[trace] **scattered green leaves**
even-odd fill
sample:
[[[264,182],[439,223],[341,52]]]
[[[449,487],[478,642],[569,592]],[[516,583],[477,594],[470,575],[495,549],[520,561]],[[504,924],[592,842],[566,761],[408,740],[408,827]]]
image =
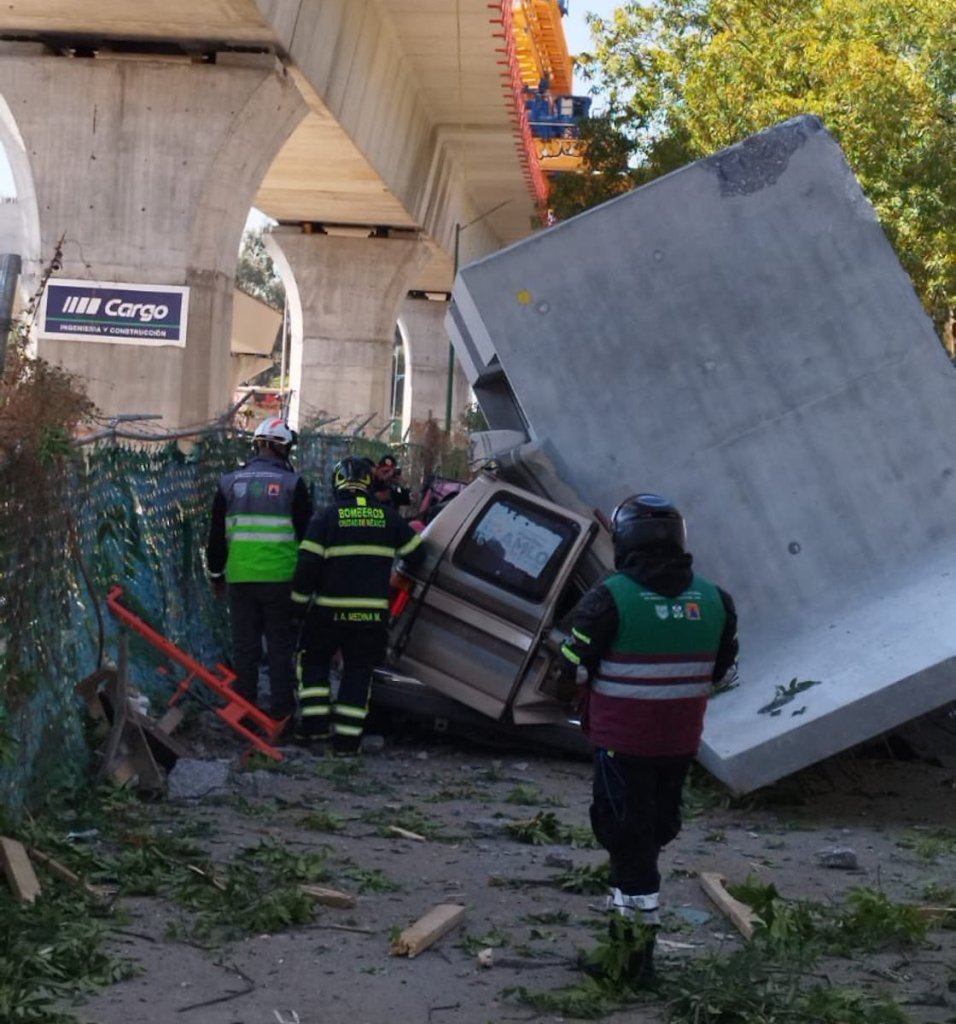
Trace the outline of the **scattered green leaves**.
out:
[[[891,902],[882,892],[864,887],[852,887],[847,894],[843,905],[825,906],[808,901],[788,901],[781,898],[775,887],[751,876],[742,883],[728,886],[730,894],[752,908],[762,923],[757,928],[754,939],[757,944],[765,944],[771,952],[792,958],[803,957],[811,961],[824,954],[849,955],[855,951],[880,949],[894,944],[912,946],[924,940],[927,925],[914,907]]]
[[[595,847],[596,843],[590,829],[578,828],[562,824],[553,812],[541,812],[528,820],[508,822],[504,827],[505,833],[519,842],[535,845],[564,844],[580,847],[591,848]]]
[[[4,886],[0,891],[0,1020],[14,1024],[65,1024],[76,1020],[72,1015],[58,1011],[57,1006],[70,997],[112,983],[135,973],[136,967],[131,962],[119,960],[105,953],[102,948],[109,928],[109,913],[66,885],[49,882],[34,904],[18,904]]]
[[[320,810],[311,812],[300,819],[297,823],[302,827],[313,831],[324,832],[339,832],[344,828],[345,820],[342,816],[326,811]]]
[[[561,801],[554,797],[545,796],[536,786],[526,784],[522,784],[514,787],[504,799],[505,803],[529,806],[561,806]]]
[[[350,866],[341,872],[342,876],[352,882],[359,894],[395,891],[401,888],[399,884],[390,879],[379,869],[370,869],[357,866]]]
[[[749,945],[726,957],[712,954],[690,961],[668,981],[662,994],[667,998],[669,1012],[668,1024],[765,1024],[784,1020],[791,1024],[905,1024],[907,1018],[893,1001],[867,997],[853,990],[821,986],[814,976],[808,975],[800,962],[768,958],[765,947]]]
[[[363,815],[363,820],[378,826],[383,830],[391,826],[415,833],[428,839],[436,840],[441,838],[442,824],[425,815],[412,805],[387,805],[368,812]]]
[[[502,996],[533,1007],[541,1013],[555,1014],[561,1017],[585,1020],[598,1020],[624,1007],[633,1001],[629,996],[612,992],[592,978],[585,978],[581,983],[551,991],[534,992],[521,985],[502,990]]]
[[[929,863],[936,863],[941,857],[956,854],[956,832],[946,828],[926,829],[914,829],[900,839],[898,845],[903,848],[910,849],[921,859]]]
[[[491,931],[482,935],[471,935],[466,932],[462,936],[459,943],[460,947],[473,956],[485,948],[501,948],[511,944],[511,938],[506,932],[494,926]]]
[[[559,875],[558,882],[561,889],[568,892],[596,895],[606,893],[610,886],[610,870],[608,861],[595,866],[585,866],[575,867]]]
[[[778,715],[783,707],[790,703],[802,692],[812,687],[820,684],[820,680],[799,680],[795,677],[785,686],[776,686],[774,699],[758,709],[758,713],[774,716]]]

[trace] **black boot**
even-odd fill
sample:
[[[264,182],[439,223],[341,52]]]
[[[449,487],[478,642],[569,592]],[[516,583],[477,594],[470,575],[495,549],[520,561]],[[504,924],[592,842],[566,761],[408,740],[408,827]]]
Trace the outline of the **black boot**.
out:
[[[616,946],[619,951],[620,980],[636,990],[655,988],[657,983],[653,957],[655,944],[656,928],[642,924],[639,919],[616,914],[611,917],[608,925],[609,941],[612,948]]]
[[[629,985],[634,989],[652,989],[657,987],[658,981],[655,970],[653,956],[655,944],[655,938],[652,932],[644,941],[644,945],[630,954],[625,971],[625,977]]]
[[[351,757],[356,755],[360,752],[361,736],[342,735],[337,733],[332,736],[331,743],[334,756],[347,757]]]
[[[654,931],[627,916],[613,913],[608,922],[608,937],[589,953],[581,956],[578,963],[579,968],[589,975],[601,981],[617,986],[625,986],[633,990],[653,989],[657,985],[653,956],[655,942]]]

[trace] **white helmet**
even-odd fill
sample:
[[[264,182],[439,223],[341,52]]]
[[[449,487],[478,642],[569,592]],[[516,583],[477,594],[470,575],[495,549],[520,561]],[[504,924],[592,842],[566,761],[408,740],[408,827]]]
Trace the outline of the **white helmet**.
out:
[[[255,430],[253,437],[254,442],[270,442],[290,447],[294,441],[294,435],[285,420],[280,417],[271,417],[262,421]]]

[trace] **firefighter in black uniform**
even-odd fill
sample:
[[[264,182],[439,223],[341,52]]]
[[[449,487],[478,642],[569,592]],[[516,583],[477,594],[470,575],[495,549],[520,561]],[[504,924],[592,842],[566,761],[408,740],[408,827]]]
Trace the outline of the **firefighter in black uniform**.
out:
[[[334,753],[349,754],[358,751],[367,713],[372,669],[383,660],[386,645],[390,578],[394,560],[401,557],[414,566],[424,557],[421,538],[397,513],[371,498],[372,474],[369,461],[350,455],[337,463],[331,476],[335,502],[314,514],[301,545],[292,586],[292,606],[303,623],[299,667],[299,736],[305,740],[330,738]],[[338,697],[332,701],[330,682],[331,661],[339,650],[343,659]]]

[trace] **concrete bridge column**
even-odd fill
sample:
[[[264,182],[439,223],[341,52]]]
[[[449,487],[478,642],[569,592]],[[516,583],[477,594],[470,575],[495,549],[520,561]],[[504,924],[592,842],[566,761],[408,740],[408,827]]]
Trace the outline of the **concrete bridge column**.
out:
[[[290,421],[301,427],[320,418],[336,417],[333,427],[356,426],[373,416],[368,426],[373,432],[385,425],[390,413],[390,391],[393,341],[398,312],[411,281],[427,259],[427,249],[414,232],[392,230],[387,237],[359,237],[314,231],[308,234],[297,228],[279,227],[265,235],[266,244],[285,285],[289,302],[291,336],[290,381],[294,393],[290,405]]]
[[[403,437],[409,427],[416,428],[432,418],[444,429],[448,402],[450,341],[443,322],[449,306],[448,299],[433,299],[413,293],[408,296],[401,307],[398,323],[405,345],[405,401],[402,429]],[[451,369],[451,426],[454,431],[469,400],[470,390],[466,376],[455,357]]]
[[[102,53],[94,58],[48,56],[38,44],[5,44],[0,61],[0,92],[22,143],[21,159],[12,159],[19,197],[29,197],[38,226],[35,248],[24,253],[24,275],[36,279],[63,236],[63,261],[55,276],[91,282],[189,286],[188,329],[185,347],[39,339],[39,354],[88,380],[90,396],[104,413],[160,413],[164,427],[198,424],[223,412],[231,400],[229,362],[233,280],[242,230],[256,192],[273,157],[307,110],[294,84],[272,57],[249,54],[215,54],[215,62],[195,63],[140,55],[118,59]]]

